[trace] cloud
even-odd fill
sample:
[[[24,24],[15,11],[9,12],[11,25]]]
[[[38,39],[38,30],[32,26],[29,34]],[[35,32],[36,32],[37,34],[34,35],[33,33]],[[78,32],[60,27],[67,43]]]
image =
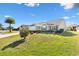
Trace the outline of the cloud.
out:
[[[78,13],[75,15],[79,15],[79,11]]]
[[[60,3],[60,6],[64,7],[64,9],[72,9],[74,7],[74,3]]]
[[[32,7],[39,6],[41,4],[37,3],[24,3],[25,6]]]
[[[69,19],[71,17],[65,16],[64,15],[63,19]]]
[[[70,16],[74,18],[75,17],[77,16]]]
[[[23,4],[21,3],[15,3],[18,4]]]
[[[7,15],[3,16],[7,18],[8,17],[12,17],[10,15]]]
[[[30,16],[35,17],[36,15],[32,13],[30,13]]]
[[[37,3],[15,3],[20,5],[21,5],[21,4],[26,6],[29,7],[33,7],[37,6],[37,7],[41,4]]]

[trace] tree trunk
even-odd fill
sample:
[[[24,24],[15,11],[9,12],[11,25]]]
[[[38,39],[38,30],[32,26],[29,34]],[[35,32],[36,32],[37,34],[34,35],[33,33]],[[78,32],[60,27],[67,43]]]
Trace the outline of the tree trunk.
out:
[[[9,32],[12,32],[11,24],[9,24]]]

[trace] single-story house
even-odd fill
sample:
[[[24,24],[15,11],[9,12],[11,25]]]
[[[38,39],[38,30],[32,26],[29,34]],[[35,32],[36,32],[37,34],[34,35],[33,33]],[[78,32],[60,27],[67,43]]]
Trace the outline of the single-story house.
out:
[[[75,28],[76,31],[79,32],[79,25],[75,24],[73,24],[68,27],[73,28]]]
[[[23,25],[24,27],[28,27],[29,30],[55,30],[64,29],[65,31],[66,26],[65,21],[62,19],[58,20],[52,20],[45,22],[37,23],[30,25],[26,26],[28,25]]]

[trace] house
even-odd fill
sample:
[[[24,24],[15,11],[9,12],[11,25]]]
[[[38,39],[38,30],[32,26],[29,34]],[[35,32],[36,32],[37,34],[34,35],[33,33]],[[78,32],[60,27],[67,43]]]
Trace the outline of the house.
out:
[[[54,24],[54,26],[58,26],[58,31],[60,29],[64,29],[65,31],[66,27],[66,24],[64,19],[60,19],[58,20],[53,20],[47,21],[47,23],[52,24]]]
[[[31,30],[41,30],[45,31],[50,30],[55,30],[64,29],[65,31],[66,26],[65,21],[62,19],[58,20],[51,20],[46,22],[36,23],[28,26],[24,26],[24,27],[28,27],[30,31]]]
[[[70,27],[72,31],[76,31],[79,32],[79,25],[75,24],[68,26]]]
[[[51,24],[44,22],[40,23],[37,23],[32,26],[29,27],[29,30],[41,30],[45,31],[48,30],[55,30],[56,28],[57,27],[53,24]]]

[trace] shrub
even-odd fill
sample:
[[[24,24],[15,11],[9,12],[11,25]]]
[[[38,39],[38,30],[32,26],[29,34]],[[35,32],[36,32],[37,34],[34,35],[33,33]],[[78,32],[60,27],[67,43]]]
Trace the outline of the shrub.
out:
[[[19,28],[13,28],[15,29],[11,29],[14,31],[19,31]]]
[[[36,30],[29,30],[30,34],[37,33],[47,32],[48,31]]]
[[[30,34],[37,33],[46,33],[55,32],[52,30],[44,30],[46,31],[42,30],[29,30]]]
[[[29,30],[22,28],[20,31],[20,36],[24,38],[29,35]]]
[[[35,33],[35,31],[33,30],[29,30],[30,35],[31,34]]]
[[[54,33],[61,33],[65,30],[63,29],[59,29],[61,30],[58,30]]]

